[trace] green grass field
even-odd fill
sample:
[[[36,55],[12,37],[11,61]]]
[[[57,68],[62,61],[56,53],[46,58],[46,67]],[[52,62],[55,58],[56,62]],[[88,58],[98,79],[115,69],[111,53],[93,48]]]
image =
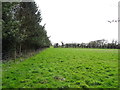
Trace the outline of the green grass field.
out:
[[[21,62],[19,61],[15,61],[17,62],[10,61],[6,63],[3,64],[3,73],[2,82],[3,88],[117,88],[118,84],[118,50],[116,49],[89,49],[71,48],[49,48],[32,57]]]

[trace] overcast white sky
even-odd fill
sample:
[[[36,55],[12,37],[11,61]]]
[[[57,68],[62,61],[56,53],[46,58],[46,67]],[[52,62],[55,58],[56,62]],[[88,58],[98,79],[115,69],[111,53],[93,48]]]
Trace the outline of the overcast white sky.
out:
[[[48,36],[51,36],[50,40],[54,43],[58,42],[59,44],[62,40],[65,43],[69,43],[74,42],[79,43],[84,42],[86,43],[90,41],[96,40],[103,39],[103,38],[109,40],[109,41],[113,39],[117,40],[118,38],[118,23],[109,23],[108,20],[118,19],[118,1],[120,0],[35,0],[35,1],[39,7],[40,11],[41,10],[43,21],[42,19],[42,24],[46,23],[46,29]]]

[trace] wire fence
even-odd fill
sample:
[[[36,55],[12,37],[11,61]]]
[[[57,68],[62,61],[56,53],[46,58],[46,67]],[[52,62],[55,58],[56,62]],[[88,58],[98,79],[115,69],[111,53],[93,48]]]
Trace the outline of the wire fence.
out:
[[[26,58],[28,58],[40,52],[45,49],[47,48],[40,48],[36,50],[33,49],[29,50],[22,50],[21,52],[13,50],[7,51],[9,52],[3,51],[2,52],[2,61],[14,60],[21,57]]]

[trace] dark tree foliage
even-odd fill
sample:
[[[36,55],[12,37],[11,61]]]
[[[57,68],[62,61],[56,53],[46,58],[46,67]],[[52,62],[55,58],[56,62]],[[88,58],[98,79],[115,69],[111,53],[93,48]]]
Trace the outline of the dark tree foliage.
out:
[[[55,43],[54,46],[54,48],[58,48],[59,44],[57,43]]]
[[[40,25],[40,24],[42,20],[41,16],[41,12],[38,9],[35,2],[23,2],[17,3],[3,2],[2,5],[2,17],[3,29],[2,34],[3,36],[2,40],[3,52],[3,59],[9,57],[14,58],[12,57],[16,58],[17,55],[22,55],[23,52],[27,52],[31,50],[36,50],[40,48],[48,47],[50,46],[50,42],[49,38],[45,29],[45,24],[44,26]]]
[[[108,41],[104,39],[102,39],[100,40],[91,41],[88,43],[68,43],[64,44],[62,43],[61,47],[70,48],[102,48],[115,49],[120,49],[120,43],[116,40],[112,40],[111,44],[110,42],[109,44]],[[57,43],[55,43],[54,48],[57,48],[58,47]],[[64,46],[63,47],[63,45],[64,45]],[[59,45],[59,47],[60,47],[60,46]]]

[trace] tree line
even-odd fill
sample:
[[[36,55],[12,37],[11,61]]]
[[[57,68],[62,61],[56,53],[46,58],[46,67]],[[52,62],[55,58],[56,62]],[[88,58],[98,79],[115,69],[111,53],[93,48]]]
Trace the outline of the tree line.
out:
[[[120,45],[117,40],[112,40],[111,44],[110,42],[109,44],[108,41],[104,39],[99,40],[91,41],[88,43],[66,43],[66,44],[62,42],[61,41],[62,45],[60,45],[57,43],[54,44],[54,48],[62,47],[63,48],[105,48],[116,49],[120,49]]]
[[[51,43],[48,36],[47,37],[47,33],[45,29],[45,24],[43,25],[40,24],[42,20],[41,16],[41,12],[38,8],[35,2],[2,2],[2,55],[3,59],[11,58],[15,58],[15,60],[17,56],[21,56],[24,52],[24,54],[33,51],[35,51],[41,48],[49,47],[51,44]]]

